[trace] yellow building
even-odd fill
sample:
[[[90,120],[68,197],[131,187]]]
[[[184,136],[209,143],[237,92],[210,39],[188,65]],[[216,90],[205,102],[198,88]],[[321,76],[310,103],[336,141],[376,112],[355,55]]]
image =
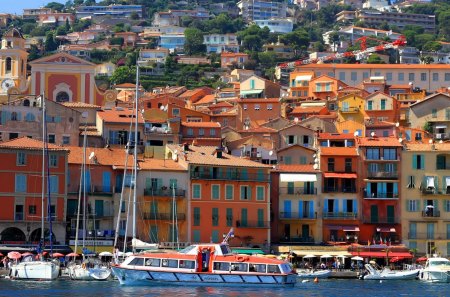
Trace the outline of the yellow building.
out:
[[[337,99],[338,111],[337,128],[340,133],[351,133],[358,132],[358,136],[363,136],[365,133],[364,119],[367,117],[365,110],[365,99],[357,94],[349,94],[340,97]]]

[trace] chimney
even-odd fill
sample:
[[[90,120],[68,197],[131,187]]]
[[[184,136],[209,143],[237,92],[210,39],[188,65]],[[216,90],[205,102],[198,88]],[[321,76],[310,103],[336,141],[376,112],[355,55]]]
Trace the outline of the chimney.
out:
[[[222,148],[218,147],[217,149],[216,147],[216,157],[218,158],[222,158]]]

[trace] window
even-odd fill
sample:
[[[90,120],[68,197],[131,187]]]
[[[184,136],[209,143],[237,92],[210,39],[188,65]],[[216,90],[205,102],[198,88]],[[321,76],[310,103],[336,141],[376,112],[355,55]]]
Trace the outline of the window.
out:
[[[363,72],[363,79],[365,79],[369,78],[369,72]]]
[[[25,117],[25,121],[28,122],[33,122],[35,121],[35,117],[34,114],[30,113],[27,113]]]
[[[412,239],[416,239],[417,237],[417,223],[413,222],[412,221],[409,225],[409,238]]]
[[[447,169],[446,166],[446,156],[444,155],[437,155],[436,158],[436,169],[439,170],[443,170]]]
[[[172,115],[175,116],[179,116],[180,112],[180,109],[178,108],[173,108],[172,111]]]
[[[5,63],[6,61],[6,68],[5,66],[6,73],[10,73],[12,69],[12,59],[9,57],[7,57]]]
[[[37,213],[36,210],[37,210],[36,205],[29,205],[28,213],[31,215],[35,215]]]
[[[259,104],[255,104],[254,106],[254,110],[260,110],[260,105]]]
[[[227,227],[229,227],[233,226],[233,209],[231,208],[227,208],[226,211],[226,223]]]
[[[231,185],[227,184],[225,187],[226,194],[225,199],[228,200],[233,200],[234,198],[234,194],[233,196],[234,189],[233,185]]]
[[[414,154],[413,156],[412,165],[412,169],[416,169],[423,170],[425,166],[425,159],[424,155],[418,154]]]
[[[204,136],[205,133],[204,128],[200,128],[199,131],[199,136]]]
[[[50,167],[57,167],[58,163],[57,165],[57,155],[53,154],[50,154],[49,159],[49,163]]]
[[[12,112],[11,115],[11,121],[18,121],[18,116],[17,112]]]
[[[193,184],[193,191],[192,198],[195,199],[201,199],[201,185],[199,184]]]
[[[366,152],[367,158],[367,159],[372,160],[378,160],[380,159],[379,154],[379,149],[377,148],[367,148]]]
[[[240,189],[240,199],[243,200],[250,200],[251,198],[251,188],[248,186],[241,186]]]
[[[292,157],[290,156],[285,156],[284,159],[284,164],[288,165],[291,164],[292,164]]]
[[[394,148],[386,148],[384,149],[383,150],[383,159],[386,160],[396,160],[396,149]]]
[[[409,73],[408,76],[408,78],[410,82],[414,82],[415,78],[415,74],[413,73]]]
[[[357,79],[357,72],[351,72],[351,79],[352,81],[356,81]]]
[[[194,211],[193,212],[194,218],[193,225],[196,226],[200,226],[200,208],[198,207],[194,207]]]
[[[219,212],[218,208],[212,208],[212,226],[218,226],[219,218]]]
[[[391,72],[387,72],[386,75],[386,80],[388,81],[392,81],[392,73]]]
[[[381,110],[385,110],[386,108],[386,99],[381,99]]]
[[[368,106],[368,108],[367,106],[368,110],[372,110],[373,108],[373,101],[369,101],[367,102]]]
[[[16,174],[15,177],[15,192],[22,192],[22,193],[26,192],[27,188],[27,176],[23,174]]]
[[[344,72],[340,72],[339,75],[339,80],[344,81],[345,81],[346,77],[346,73]]]
[[[256,200],[259,201],[263,201],[265,200],[264,189],[266,189],[262,186],[257,186],[256,189]]]
[[[446,212],[450,212],[450,200],[444,200],[443,203],[444,211]]]
[[[437,109],[432,109],[432,118],[437,118]]]
[[[450,81],[450,73],[445,73],[445,78],[444,76],[445,81]]]
[[[411,176],[413,175],[409,176],[408,177],[408,181],[407,188],[415,188],[415,176]]]
[[[193,130],[192,128],[188,128],[187,131],[187,135],[189,136],[193,136],[194,135]]]
[[[65,145],[69,145],[70,143],[70,136],[62,136],[62,144]]]
[[[398,81],[404,81],[404,73],[398,73]]]
[[[255,81],[256,80],[252,79],[250,81],[250,89],[254,89],[255,87]]]
[[[220,185],[214,184],[214,186],[213,184],[211,188],[212,194],[211,199],[215,200],[219,200],[220,198]]]
[[[335,170],[335,159],[333,158],[328,158],[328,171],[330,172],[334,172]]]
[[[216,134],[216,130],[214,129],[210,129],[210,136],[215,136]]]
[[[248,106],[247,108],[247,104],[243,104],[243,109],[246,110],[247,110]]]
[[[55,142],[55,134],[48,134],[48,143],[50,143],[54,144]]]
[[[268,104],[267,106],[267,110],[272,110],[273,109],[273,105],[272,104]]]
[[[26,154],[23,152],[18,152],[17,154],[17,158],[16,165],[21,166],[26,165]]]
[[[407,211],[410,212],[415,212],[419,211],[420,200],[407,200]]]
[[[422,73],[420,74],[421,80],[422,81],[426,81],[427,79],[427,74],[426,73]]]
[[[55,175],[51,175],[50,178],[50,192],[53,193],[58,193],[59,181],[59,177]]]
[[[352,172],[352,159],[350,158],[345,158],[345,172]]]
[[[432,80],[435,81],[439,81],[439,73],[433,73],[432,76]]]

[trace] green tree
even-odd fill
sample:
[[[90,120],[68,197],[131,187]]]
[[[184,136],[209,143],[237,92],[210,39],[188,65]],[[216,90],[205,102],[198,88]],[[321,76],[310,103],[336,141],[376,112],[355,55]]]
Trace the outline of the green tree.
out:
[[[46,26],[37,26],[30,32],[30,36],[34,37],[37,36],[46,36],[46,34],[49,30],[50,29]]]
[[[439,14],[437,20],[438,18],[438,23],[439,31],[440,35],[445,36],[443,37],[450,41],[450,4],[447,10],[440,13]]]
[[[56,32],[56,36],[60,36],[68,34],[67,33],[65,26],[59,26],[58,28],[57,26]]]
[[[138,56],[138,53],[135,51],[127,53],[126,58],[126,62],[125,62],[127,66],[131,66],[136,65],[137,60]]]
[[[122,37],[111,37],[109,41],[110,45],[118,45],[122,46],[124,43],[124,38]]]
[[[262,52],[258,53],[258,59],[260,63],[263,68],[271,68],[275,66],[276,64],[276,54],[272,51],[268,51],[270,52]]]
[[[421,56],[420,59],[424,64],[430,64],[434,62],[434,58],[430,56]]]
[[[117,68],[116,69],[110,78],[111,83],[114,84],[120,84],[130,82],[132,82],[134,78],[135,73],[132,68],[131,68],[127,66],[121,66]]]
[[[185,39],[184,50],[187,55],[200,54],[205,52],[205,46],[203,43],[203,32],[198,29],[194,28],[187,28],[184,33],[185,35]]]
[[[65,6],[63,6],[65,5],[57,2],[51,2],[49,3],[44,7],[49,8],[50,8],[55,11],[61,12],[63,11]]]
[[[306,51],[307,47],[309,46],[310,40],[308,33],[303,29],[298,29],[294,31],[281,36],[280,40],[284,43],[291,46],[293,48],[296,55],[301,51]]]
[[[47,33],[46,38],[44,45],[44,48],[46,52],[52,52],[56,50],[58,46],[54,38],[54,35],[52,31],[51,31]]]
[[[442,48],[442,44],[436,41],[429,41],[424,44],[422,48],[423,51],[438,51]]]
[[[138,13],[136,12],[132,12],[130,15],[130,19],[133,20],[139,20],[140,18]]]
[[[23,34],[30,34],[32,31],[36,26],[36,24],[34,23],[26,23],[22,26],[21,30]]]
[[[31,45],[30,46],[29,54],[28,59],[28,61],[36,60],[42,56],[40,51],[37,46],[38,45],[33,44]]]
[[[367,64],[385,64],[385,62],[381,59],[379,55],[375,54],[371,54],[368,58],[367,60]]]

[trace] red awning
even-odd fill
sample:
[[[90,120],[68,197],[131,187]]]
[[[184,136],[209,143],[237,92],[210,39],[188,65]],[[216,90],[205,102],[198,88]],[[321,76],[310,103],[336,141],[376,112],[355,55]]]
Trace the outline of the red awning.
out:
[[[386,252],[382,251],[364,251],[360,252],[351,252],[352,256],[356,256],[373,258],[386,258]],[[397,257],[400,258],[412,258],[411,254],[407,252],[389,252],[388,255],[389,258]]]
[[[356,173],[340,173],[330,172],[326,172],[325,174],[324,172],[324,177],[327,178],[355,178],[356,180],[357,176]]]

